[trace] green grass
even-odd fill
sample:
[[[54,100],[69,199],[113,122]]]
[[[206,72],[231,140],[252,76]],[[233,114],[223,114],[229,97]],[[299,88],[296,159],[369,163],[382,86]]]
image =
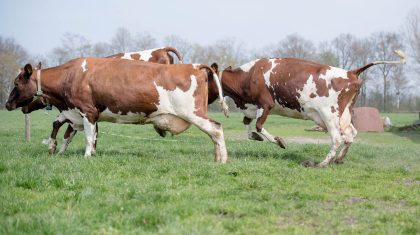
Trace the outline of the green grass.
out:
[[[308,144],[290,143],[285,151],[272,144],[245,140],[241,114],[232,114],[228,120],[218,113],[211,114],[215,119],[223,123],[229,155],[229,164],[221,165],[213,162],[213,147],[210,139],[195,127],[178,136],[160,139],[151,126],[140,126],[99,123],[100,132],[97,155],[89,159],[84,158],[84,136],[79,132],[64,155],[48,155],[46,145],[41,144],[41,140],[48,137],[55,112],[46,116],[42,110],[31,114],[32,130],[32,143],[24,144],[24,117],[19,111],[13,112],[0,111],[0,234],[355,234],[420,234],[420,133],[408,132],[360,133],[350,150],[344,164],[321,169],[305,168],[300,163],[307,159],[322,161],[330,146],[323,144]],[[329,138],[325,133],[303,131],[313,126],[312,122],[272,116],[265,126],[272,134],[286,137]],[[388,114],[396,125],[410,124],[418,114]],[[65,127],[59,133],[59,145]]]

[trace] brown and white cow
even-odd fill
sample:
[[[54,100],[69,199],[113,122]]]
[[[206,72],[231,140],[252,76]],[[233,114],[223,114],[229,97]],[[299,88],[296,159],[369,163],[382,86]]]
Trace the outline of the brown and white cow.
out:
[[[95,152],[94,143],[97,135],[95,126],[98,121],[105,121],[119,123],[146,124],[151,123],[163,130],[178,134],[186,130],[192,123],[204,132],[209,135],[214,143],[215,160],[225,163],[227,159],[227,155],[222,126],[207,116],[208,92],[208,80],[218,80],[220,94],[219,98],[226,115],[227,107],[223,102],[222,93],[217,75],[212,69],[205,65],[166,65],[109,58],[78,58],[56,67],[33,71],[32,66],[28,63],[14,81],[15,86],[9,96],[6,107],[9,111],[27,105],[35,98],[35,94],[42,90],[42,97],[49,100],[51,104],[62,109],[59,118],[70,120],[75,126],[82,126],[85,132],[86,142],[85,156],[90,156]]]
[[[352,107],[356,99],[363,81],[357,76],[368,68],[376,64],[399,63],[404,63],[404,53],[395,51],[401,57],[401,61],[377,61],[366,65],[360,68],[350,71],[299,59],[287,58],[265,59],[258,59],[243,65],[235,69],[227,68],[219,76],[221,80],[224,95],[230,97],[245,115],[243,121],[248,131],[248,138],[258,140],[267,140],[285,148],[285,144],[283,140],[270,134],[263,126],[269,114],[275,114],[294,118],[309,119],[329,131],[332,143],[331,148],[325,159],[317,165],[322,167],[328,165],[335,157],[337,149],[342,148],[334,162],[341,164],[357,132],[351,122]],[[214,84],[209,84],[209,103],[216,99],[217,90]],[[249,125],[256,118],[256,132],[251,132]],[[217,64],[212,64],[213,68],[217,71]]]
[[[178,58],[181,64],[182,62],[182,58],[176,48],[170,47],[161,47],[163,48],[158,48],[141,51],[134,52],[120,53],[106,57],[109,58],[117,58],[122,59],[144,61],[153,63],[168,64],[173,64],[175,59],[168,53],[170,52],[174,53]],[[48,143],[48,149],[50,154],[53,154],[56,150],[57,142],[56,137],[59,130],[64,123],[68,122],[70,121],[63,118],[59,116],[53,121],[53,127]],[[83,126],[76,126],[70,122],[65,132],[62,145],[60,149],[59,153],[64,153],[70,143],[77,132],[78,131],[83,131]],[[29,113],[36,110],[44,108],[51,104],[41,96],[26,106],[22,107],[22,113]],[[166,135],[166,132],[154,126],[154,128],[159,135],[163,137]],[[96,141],[94,146],[96,149]],[[61,112],[60,108],[57,109]],[[98,128],[96,131],[98,132]]]
[[[175,48],[171,47],[161,47],[163,48],[158,48],[141,51],[134,52],[120,53],[113,55],[107,57],[112,58],[116,58],[132,60],[137,60],[150,62],[162,64],[171,64],[175,63],[173,57],[168,53],[170,52],[174,53],[178,58],[179,61],[182,65],[182,58],[181,56]]]

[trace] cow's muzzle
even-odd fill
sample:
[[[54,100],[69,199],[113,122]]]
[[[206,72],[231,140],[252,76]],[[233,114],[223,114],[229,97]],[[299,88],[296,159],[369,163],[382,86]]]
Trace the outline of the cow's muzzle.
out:
[[[14,104],[9,103],[11,102],[7,102],[5,106],[8,111],[12,111],[12,110],[16,109],[16,105]]]

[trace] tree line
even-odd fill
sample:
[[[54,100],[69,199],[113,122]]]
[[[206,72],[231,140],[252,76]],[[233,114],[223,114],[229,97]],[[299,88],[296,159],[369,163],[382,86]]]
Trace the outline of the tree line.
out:
[[[359,76],[364,82],[356,106],[373,106],[384,112],[403,111],[420,111],[420,9],[416,8],[407,14],[405,23],[399,32],[384,31],[373,33],[367,37],[360,38],[351,34],[341,34],[329,41],[325,41],[317,44],[297,34],[287,35],[276,43],[257,49],[247,49],[243,43],[233,38],[227,38],[219,40],[209,45],[203,45],[195,43],[177,35],[168,35],[160,41],[147,32],[134,34],[125,28],[118,28],[109,42],[97,42],[93,43],[82,35],[67,33],[62,36],[60,45],[44,55],[31,55],[12,38],[7,38],[0,36],[0,107],[4,108],[8,95],[13,87],[13,80],[16,76],[20,67],[29,62],[34,64],[38,61],[42,61],[44,68],[48,66],[55,66],[77,57],[101,57],[123,52],[139,51],[164,46],[172,46],[177,48],[183,57],[184,63],[199,63],[210,64],[217,61],[220,68],[231,66],[235,67],[252,60],[264,57],[291,57],[305,59],[346,69],[353,69],[378,60],[396,60],[394,50],[399,49],[405,51],[409,62],[404,66],[378,65]]]

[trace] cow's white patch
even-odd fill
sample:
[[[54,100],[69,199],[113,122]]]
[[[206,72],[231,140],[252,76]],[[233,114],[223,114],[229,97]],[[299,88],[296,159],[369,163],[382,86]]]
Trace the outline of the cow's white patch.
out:
[[[326,80],[328,82],[327,86],[330,83],[333,78],[337,78],[339,77],[344,79],[348,79],[347,72],[348,74],[348,71],[343,69],[334,67],[330,67],[330,69],[326,70],[326,72],[325,74],[321,74],[320,73],[319,78]]]
[[[149,116],[152,117],[162,114],[172,114],[180,117],[195,116],[194,111],[195,113],[195,100],[194,93],[197,88],[198,84],[195,75],[190,75],[191,82],[191,86],[187,91],[183,91],[177,87],[173,90],[167,90],[163,87],[159,86],[155,83],[155,86],[158,93],[159,99],[159,103],[156,103],[157,111],[154,112]]]
[[[255,64],[258,60],[254,60],[254,61],[249,62],[240,66],[239,68],[243,71],[245,72],[249,72],[249,71]]]
[[[252,119],[256,119],[257,117],[257,113],[258,107],[256,105],[252,104],[246,104],[244,105],[246,109],[241,109],[241,112],[247,117]]]
[[[339,92],[337,92],[332,89],[329,90],[329,96],[321,96],[309,97],[312,93],[316,94],[317,90],[315,82],[313,81],[313,77],[311,74],[303,87],[302,91],[297,91],[300,95],[299,99],[298,97],[299,102],[304,109],[302,115],[308,118],[314,120],[318,124],[324,127],[330,125],[326,122],[337,120],[338,116],[338,98]],[[332,105],[336,110],[334,113],[330,110]],[[327,82],[331,81],[332,77],[328,77]],[[338,76],[336,74],[334,77]]]
[[[82,112],[83,120],[82,118],[84,127],[86,144],[85,157],[88,157],[92,155],[92,152],[93,154],[95,150],[94,148],[94,144],[96,140],[96,130],[95,123],[90,123],[86,116]]]
[[[75,108],[76,109],[71,109],[63,111],[62,111],[56,119],[57,120],[58,120],[61,122],[68,120],[74,125],[74,129],[80,129],[77,127],[82,127],[81,129],[83,130],[83,122],[81,114],[79,109]]]
[[[145,61],[149,61],[153,56],[152,55],[153,52],[160,49],[163,49],[163,47],[161,48],[156,48],[148,50],[141,51],[137,52],[140,54],[140,59]]]
[[[193,68],[197,69],[200,68],[198,67],[202,65],[200,64],[192,64]]]
[[[258,110],[257,108],[256,115],[256,119],[258,119],[263,115],[264,109],[263,108],[259,108]]]
[[[107,108],[102,112],[100,113],[98,121],[104,121],[116,123],[131,124],[144,124],[144,123],[146,119],[146,114],[144,113],[135,113],[129,112],[123,116],[121,111],[116,112],[118,113],[113,113],[112,111]]]
[[[86,72],[87,70],[86,65],[87,67],[87,60],[86,59],[82,62],[81,67],[83,72]]]
[[[135,53],[137,52],[127,52],[129,53],[124,53],[124,54],[121,58],[121,59],[132,60],[134,59],[130,56]]]
[[[275,59],[270,59],[269,62],[271,63],[271,67],[268,71],[263,74],[266,86],[269,87],[271,86],[270,77],[271,74],[273,70],[276,66]]]

